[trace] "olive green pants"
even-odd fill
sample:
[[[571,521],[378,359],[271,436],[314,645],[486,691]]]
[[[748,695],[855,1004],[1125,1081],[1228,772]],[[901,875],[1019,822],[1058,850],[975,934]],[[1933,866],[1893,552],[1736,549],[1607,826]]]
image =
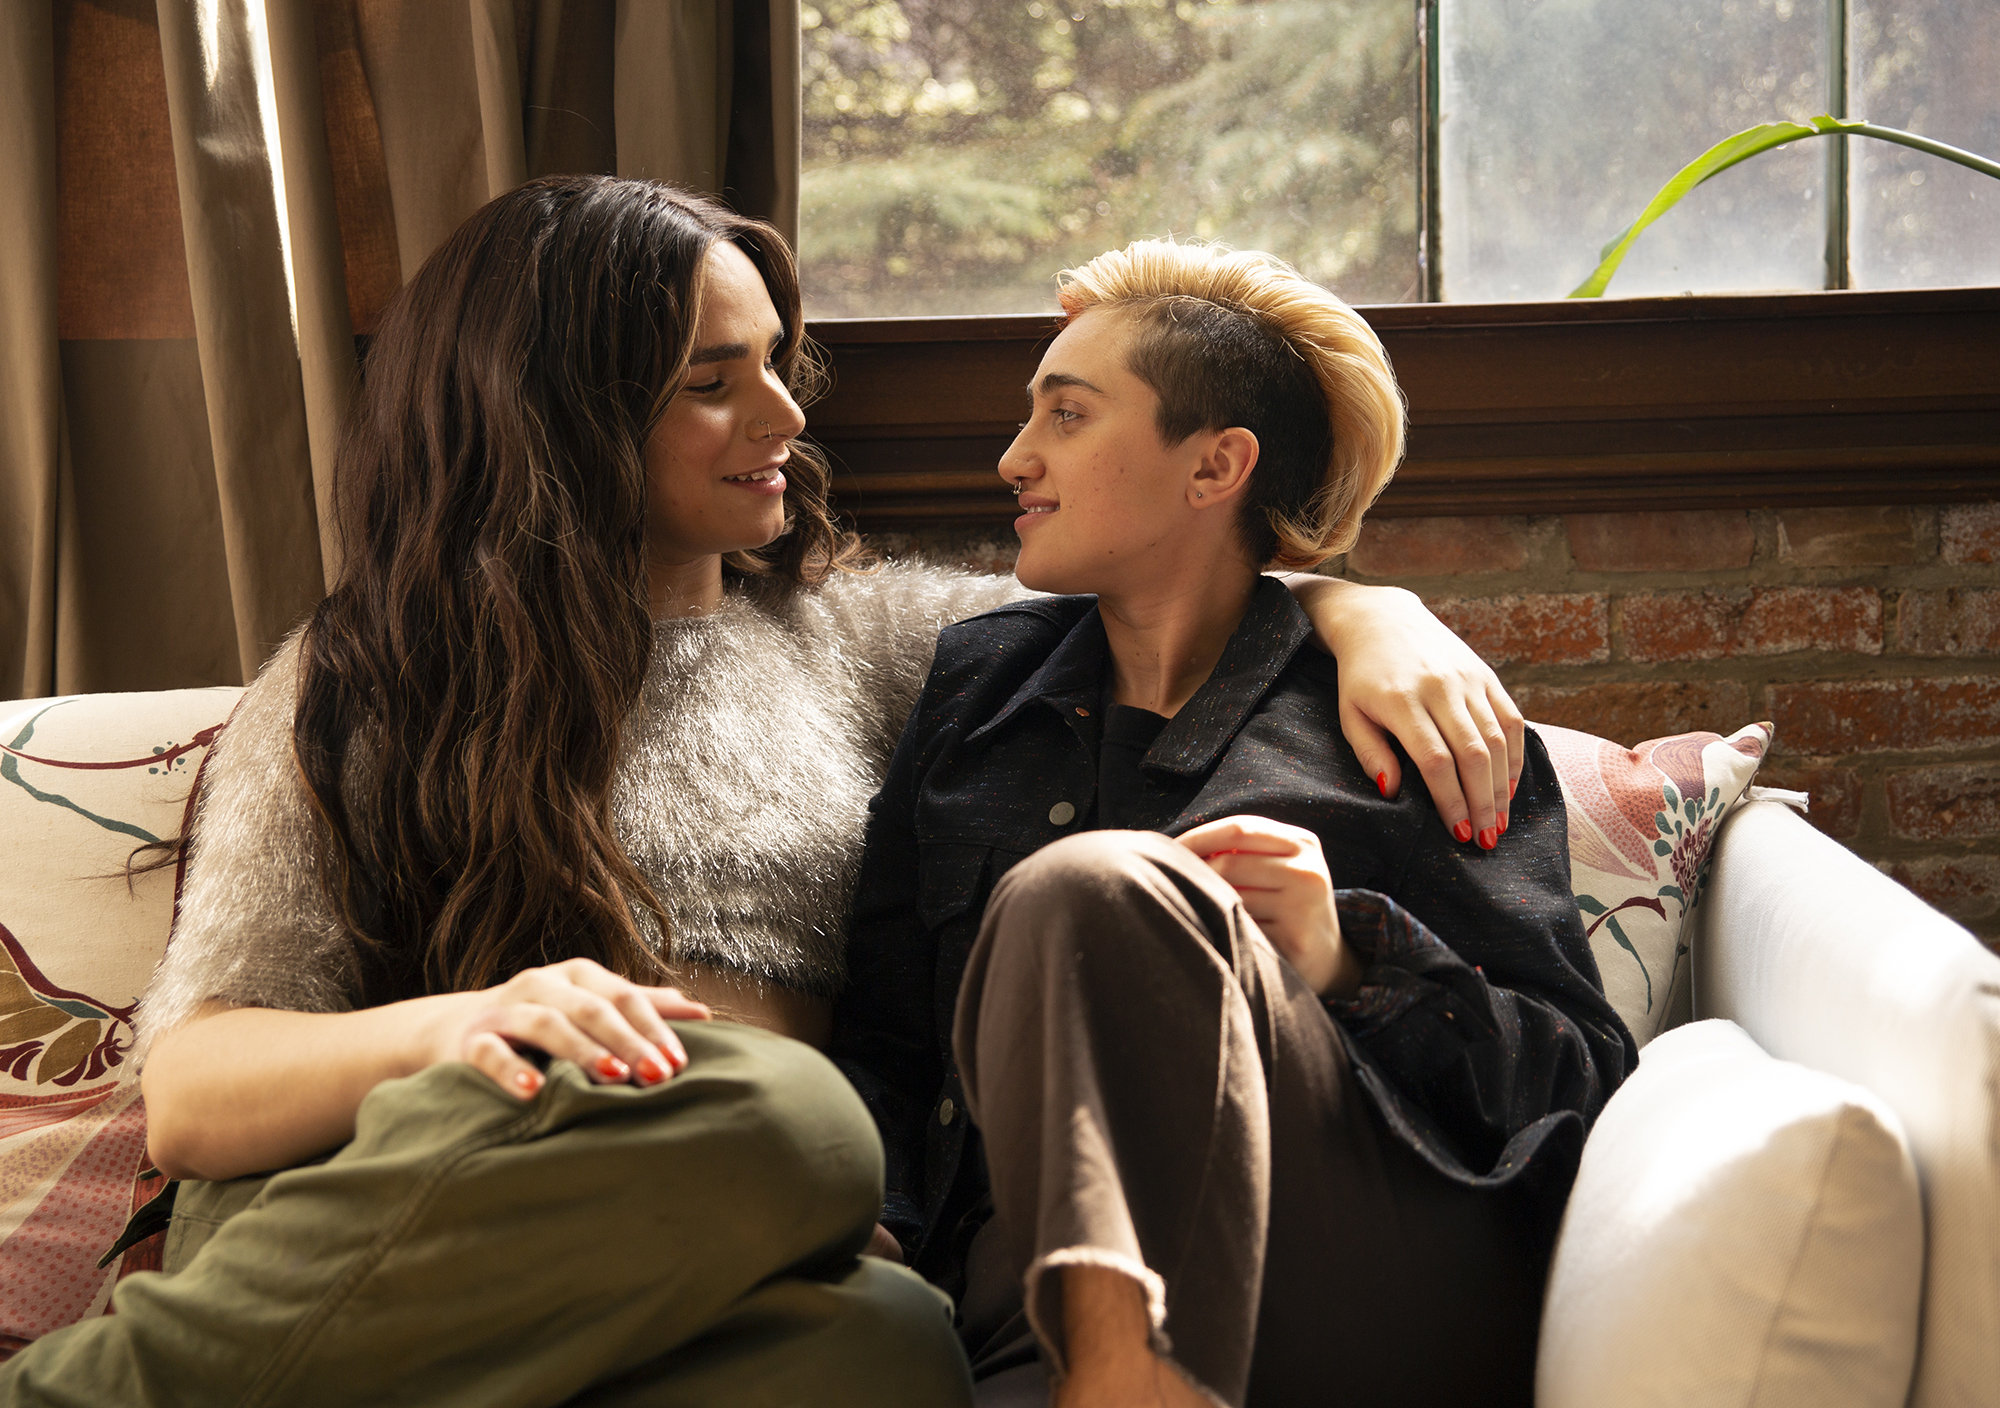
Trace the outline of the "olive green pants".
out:
[[[228,1207],[230,1184],[203,1189],[177,1239],[178,1273],[132,1275],[118,1286],[111,1314],[49,1334],[0,1367],[0,1405],[434,1405],[802,1405],[970,1403],[970,1383],[945,1302],[908,1271],[858,1256],[880,1209],[882,1156],[870,1117],[838,1071],[807,1046],[729,1023],[676,1024],[692,1059],[685,1071],[656,1089],[592,1085],[570,1064],[555,1062],[544,1090],[524,1106],[467,1065],[446,1065],[379,1086],[360,1106],[355,1139],[327,1161],[247,1185],[247,1206],[208,1229],[199,1210]]]

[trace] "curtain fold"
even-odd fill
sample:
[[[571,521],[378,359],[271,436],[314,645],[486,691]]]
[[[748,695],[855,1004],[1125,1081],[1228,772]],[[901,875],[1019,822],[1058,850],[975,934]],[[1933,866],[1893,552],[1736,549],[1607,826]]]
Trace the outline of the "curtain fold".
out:
[[[313,0],[265,0],[295,288],[297,332],[318,539],[324,585],[331,587],[339,572],[339,547],[335,532],[332,467],[341,424],[352,396],[357,369],[353,326],[314,21]]]
[[[0,696],[239,682],[250,676],[339,573],[332,463],[357,377],[356,337],[447,234],[487,200],[539,174],[618,171],[712,192],[796,237],[799,142],[798,0],[6,0],[0,6],[0,219]]]
[[[302,384],[267,130],[267,116],[258,78],[259,56],[249,0],[159,0],[158,12],[187,262],[242,676],[247,679],[323,592]]]
[[[527,158],[515,0],[470,0],[473,58],[480,113],[489,200],[517,187],[527,180]]]
[[[12,195],[0,204],[0,558],[0,690],[27,696],[46,694],[54,689],[58,498],[67,453],[57,337],[57,164],[54,37],[51,11],[41,3],[0,6],[0,189]]]

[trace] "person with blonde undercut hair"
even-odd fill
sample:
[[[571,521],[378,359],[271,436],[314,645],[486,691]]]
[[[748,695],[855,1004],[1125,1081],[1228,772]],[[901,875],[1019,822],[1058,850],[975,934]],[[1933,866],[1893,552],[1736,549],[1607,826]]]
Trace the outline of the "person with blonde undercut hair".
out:
[[[1545,752],[1530,730],[1506,847],[1463,845],[1414,787],[1389,800],[1340,737],[1335,662],[1307,648],[1307,622],[1266,567],[1308,568],[1347,548],[1402,453],[1403,404],[1381,343],[1354,310],[1273,258],[1214,246],[1142,241],[1064,275],[1064,323],[1029,387],[1033,412],[998,467],[1020,498],[1018,579],[1046,593],[947,628],[871,814],[849,958],[830,1051],[872,1109],[889,1155],[883,1222],[918,1270],[959,1297],[959,1333],[994,1403],[1045,1375],[1057,1404],[1530,1404],[1542,1275],[1587,1129],[1637,1055],[1607,1002],[1571,895],[1563,804]]]

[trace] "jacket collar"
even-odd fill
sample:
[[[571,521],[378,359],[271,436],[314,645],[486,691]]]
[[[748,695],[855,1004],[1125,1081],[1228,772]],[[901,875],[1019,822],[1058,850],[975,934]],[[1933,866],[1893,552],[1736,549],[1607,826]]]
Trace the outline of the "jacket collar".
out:
[[[1260,577],[1247,611],[1232,634],[1212,675],[1164,728],[1142,761],[1145,768],[1183,775],[1199,775],[1211,769],[1258,704],[1312,633],[1312,626],[1288,589],[1273,577]],[[1055,710],[1094,748],[1096,734],[1079,723],[1098,707],[1107,665],[1108,645],[1099,613],[1089,611],[994,717],[967,735],[967,743],[979,743],[1029,704],[1042,703]]]
[[[1054,709],[1075,727],[1096,712],[1109,648],[1099,612],[1090,609],[1081,617],[1040,667],[1026,680],[992,718],[965,736],[968,744],[977,744],[1006,724],[1019,710],[1040,701]],[[1094,748],[1095,731],[1079,730],[1079,736]],[[1087,601],[1091,597],[1069,599]]]

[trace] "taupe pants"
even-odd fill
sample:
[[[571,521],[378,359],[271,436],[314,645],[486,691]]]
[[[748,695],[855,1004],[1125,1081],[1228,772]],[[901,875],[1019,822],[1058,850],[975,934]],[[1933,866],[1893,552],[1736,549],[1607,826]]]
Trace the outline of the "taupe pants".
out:
[[[840,1074],[808,1046],[721,1022],[676,1024],[692,1063],[656,1089],[592,1085],[569,1063],[555,1062],[543,1092],[523,1106],[467,1065],[445,1065],[377,1087],[360,1106],[355,1139],[326,1162],[273,1176],[209,1236],[177,1275],[136,1274],[119,1285],[111,1314],[44,1337],[0,1368],[0,1405],[479,1405],[758,1405],[967,1404],[971,1387],[944,1300],[903,1268],[857,1256],[878,1217],[882,1171],[880,1144],[864,1108]],[[227,1205],[226,1184],[197,1202]]]
[[[978,1368],[1004,1366],[1030,1328],[1053,1378],[1061,1378],[1064,1352],[1061,1267],[1088,1264],[1123,1270],[1146,1287],[1161,1348],[1213,1399],[1231,1405],[1530,1404],[1539,1297],[1539,1258],[1500,1197],[1450,1183],[1392,1137],[1359,1090],[1331,1016],[1249,920],[1232,889],[1183,847],[1153,832],[1085,832],[1047,847],[1007,873],[993,893],[961,987],[953,1038],[969,1106],[985,1142],[996,1213],[972,1248],[962,1327]]]

